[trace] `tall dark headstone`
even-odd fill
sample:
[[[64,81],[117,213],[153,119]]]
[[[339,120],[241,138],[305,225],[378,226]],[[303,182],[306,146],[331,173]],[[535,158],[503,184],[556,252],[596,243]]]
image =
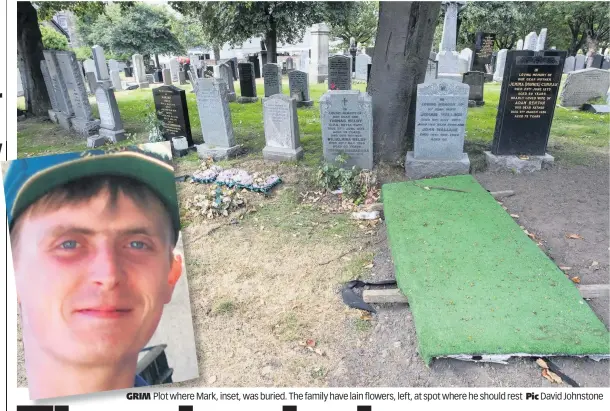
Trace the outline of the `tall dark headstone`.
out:
[[[163,137],[167,140],[174,138],[186,137],[189,147],[194,145],[192,138],[191,130],[185,91],[172,85],[164,85],[153,89],[153,96],[157,117],[163,124]]]
[[[485,65],[492,64],[493,49],[496,35],[493,33],[476,32],[475,42],[473,47],[474,53],[472,67],[471,71],[479,71],[485,73],[486,71]]]
[[[256,54],[248,57],[248,62],[252,63],[253,65],[255,78],[261,78],[260,62],[257,55]]]
[[[469,106],[479,106],[484,105],[484,93],[485,73],[476,71],[469,71],[471,72],[464,73],[462,82],[469,85]]]
[[[367,83],[369,83],[370,79],[370,74],[372,66],[372,63],[369,63],[367,66]]]
[[[594,54],[592,58],[592,62],[590,68],[595,68],[602,69],[602,67],[604,60],[604,56],[600,54]]]
[[[507,54],[492,146],[492,155],[528,155],[541,156],[545,155],[565,60],[567,52],[563,51],[549,50],[536,52],[530,50],[514,51],[510,50]]]
[[[351,90],[351,75],[352,71],[351,66],[352,60],[351,56],[334,55],[328,58],[328,86],[329,90]]]
[[[255,79],[254,67],[254,63],[239,63],[238,65],[240,85],[240,96],[237,101],[240,103],[249,103],[258,101]]]

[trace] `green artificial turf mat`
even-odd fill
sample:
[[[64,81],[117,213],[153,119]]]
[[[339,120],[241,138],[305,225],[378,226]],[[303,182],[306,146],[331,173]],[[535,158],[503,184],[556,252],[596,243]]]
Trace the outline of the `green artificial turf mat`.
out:
[[[610,351],[610,335],[603,324],[580,295],[576,287],[521,229],[512,218],[471,175],[460,176],[387,184],[381,189],[389,241],[399,288],[407,297],[414,317],[420,354],[428,364],[432,358],[464,354],[472,355],[520,354],[543,355],[608,355]],[[469,193],[425,188],[434,186],[464,190]]]

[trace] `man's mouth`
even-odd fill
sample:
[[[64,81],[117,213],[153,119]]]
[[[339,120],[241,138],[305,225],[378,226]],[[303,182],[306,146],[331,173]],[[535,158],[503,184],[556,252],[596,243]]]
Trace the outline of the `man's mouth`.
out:
[[[76,310],[76,313],[87,316],[95,318],[110,319],[116,319],[124,317],[128,315],[132,310],[127,308],[110,307],[98,307],[88,308]]]

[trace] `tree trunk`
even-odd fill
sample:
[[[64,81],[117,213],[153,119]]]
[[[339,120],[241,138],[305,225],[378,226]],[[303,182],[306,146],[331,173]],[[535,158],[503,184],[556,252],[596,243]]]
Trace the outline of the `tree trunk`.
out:
[[[216,61],[217,63],[220,59],[220,46],[218,45],[214,45],[213,48],[214,58]]]
[[[155,54],[154,56],[155,58],[156,68],[159,69],[161,68],[158,55],[159,54]]]
[[[267,49],[267,63],[277,63],[277,37],[276,22],[272,15],[269,18],[270,27],[265,36],[265,42]]]
[[[44,60],[42,39],[38,21],[37,13],[31,2],[21,1],[17,3],[17,21],[18,31],[17,35],[18,57],[18,67],[20,68],[26,104],[26,111],[36,116],[44,116],[48,115],[48,111],[51,107],[49,98],[40,67],[40,62]]]
[[[372,63],[370,82],[368,89],[372,96],[373,114],[373,132],[375,161],[385,161],[395,164],[402,162],[407,149],[408,139],[412,137],[415,120],[415,102],[417,85],[423,82],[441,3],[439,2],[383,2],[379,2],[379,20]]]

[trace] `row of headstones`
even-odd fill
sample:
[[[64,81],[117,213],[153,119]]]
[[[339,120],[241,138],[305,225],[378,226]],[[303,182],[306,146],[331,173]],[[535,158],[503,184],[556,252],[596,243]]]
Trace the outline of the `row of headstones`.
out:
[[[40,66],[47,91],[52,107],[48,113],[50,119],[68,131],[73,131],[80,135],[88,138],[87,143],[89,147],[99,146],[106,141],[118,142],[124,139],[125,135],[113,88],[107,78],[108,73],[101,65],[98,72],[99,78],[103,80],[96,83],[95,94],[99,111],[100,120],[94,119],[85,86],[84,76],[74,52],[68,51],[61,51],[43,50],[44,60],[40,60]]]
[[[566,59],[563,71],[565,73],[569,73],[573,71],[580,70],[587,68],[595,68],[599,69],[610,70],[610,56],[605,56],[597,53],[588,58],[582,54],[578,54],[575,56],[570,56]]]

